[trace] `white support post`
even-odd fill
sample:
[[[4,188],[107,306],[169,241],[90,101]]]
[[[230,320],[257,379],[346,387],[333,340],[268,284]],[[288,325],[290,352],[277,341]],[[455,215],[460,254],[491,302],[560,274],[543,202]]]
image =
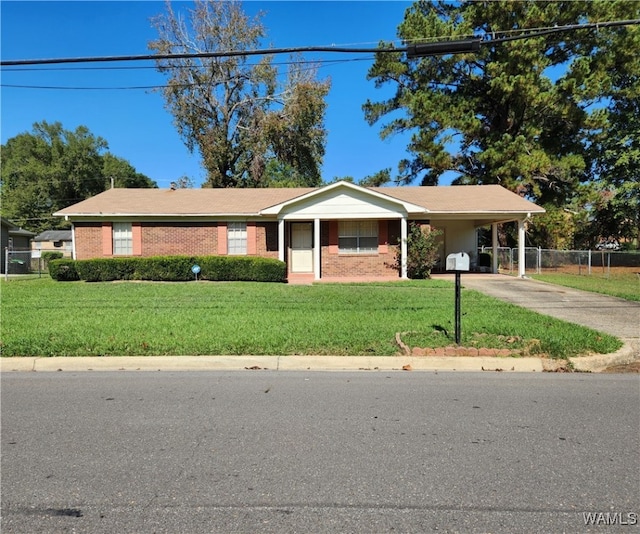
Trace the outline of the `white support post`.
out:
[[[285,220],[281,218],[278,222],[278,260],[285,262]]]
[[[315,280],[319,280],[321,276],[320,254],[321,248],[321,240],[320,219],[316,218],[314,221],[314,225],[313,252],[313,256],[314,276]]]
[[[492,223],[491,227],[492,233],[492,273],[497,275],[498,271],[498,234],[497,223]]]
[[[408,231],[407,218],[403,216],[401,219],[401,279],[408,279],[407,270],[407,241]]]
[[[521,279],[525,277],[525,230],[524,219],[518,221],[518,275]]]
[[[541,270],[542,262],[542,255],[541,251],[542,251],[541,247],[539,245],[537,252],[537,253],[536,274],[540,274]]]
[[[75,225],[72,224],[71,230],[72,234],[72,259],[75,260],[77,259],[76,250],[76,240],[75,229]]]

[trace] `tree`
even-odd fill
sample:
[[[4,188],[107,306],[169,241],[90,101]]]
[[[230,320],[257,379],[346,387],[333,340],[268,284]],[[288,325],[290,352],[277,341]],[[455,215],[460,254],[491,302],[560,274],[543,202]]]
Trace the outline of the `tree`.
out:
[[[604,88],[607,96],[607,107],[602,113],[603,126],[592,134],[590,147],[596,181],[589,203],[582,208],[590,214],[590,221],[586,228],[586,236],[592,243],[603,238],[615,237],[628,243],[635,241],[636,247],[640,247],[640,99],[640,57],[637,52],[640,48],[640,28],[633,31],[621,32],[611,36],[612,45],[607,48],[601,47],[592,60],[599,63],[609,74],[608,83]]]
[[[190,189],[194,188],[195,184],[194,180],[186,175],[184,175],[171,183],[174,184],[176,189]]]
[[[380,187],[391,181],[391,168],[386,168],[382,170],[377,172],[372,175],[367,176],[360,181],[359,184],[364,187]]]
[[[104,152],[107,148],[107,143],[103,138],[94,136],[85,126],[80,126],[73,131],[65,130],[59,122],[50,124],[44,121],[33,125],[33,132],[20,134],[10,139],[2,146],[1,157],[0,191],[2,215],[28,230],[38,232],[48,229],[64,228],[69,225],[59,218],[51,217],[52,213],[103,191],[110,186],[110,178],[113,177],[117,186],[151,187],[156,184],[136,171],[126,161]]]
[[[162,89],[167,109],[173,114],[176,128],[190,150],[199,149],[208,176],[205,187],[260,187],[269,185],[274,177],[266,172],[270,162],[276,160],[278,173],[289,173],[286,181],[300,185],[315,186],[321,184],[320,167],[324,153],[326,133],[323,123],[329,83],[315,81],[316,69],[301,65],[300,58],[292,58],[287,80],[283,85],[279,83],[277,70],[267,55],[256,61],[254,56],[235,55],[222,57],[157,59],[157,69],[169,77],[168,85]],[[257,49],[265,33],[259,15],[252,20],[244,13],[239,2],[233,0],[227,2],[196,0],[194,9],[189,11],[189,24],[167,2],[166,13],[154,18],[154,25],[160,36],[148,45],[159,54],[181,54],[234,51],[243,52]]]
[[[102,174],[108,182],[104,187],[111,187],[111,183],[118,188],[156,188],[158,184],[146,176],[137,172],[133,166],[126,160],[113,155],[109,151],[102,156],[103,165]]]
[[[636,47],[628,50],[625,56],[636,56],[638,27],[627,27],[557,33],[494,44],[494,38],[515,35],[519,30],[609,20],[636,19],[640,17],[640,3],[628,1],[550,2],[501,0],[492,2],[417,2],[408,10],[397,34],[407,42],[434,39],[459,39],[474,35],[486,36],[478,53],[407,59],[401,54],[378,54],[368,76],[378,86],[394,84],[397,92],[387,101],[364,104],[365,117],[372,125],[388,116],[392,117],[380,130],[383,138],[399,132],[412,132],[408,150],[414,157],[399,162],[397,182],[435,185],[442,174],[451,170],[459,176],[453,183],[464,184],[498,183],[543,205],[561,210],[581,202],[575,198],[584,183],[596,180],[599,155],[590,151],[594,134],[607,125],[612,111],[606,109],[607,101],[620,92],[611,68],[623,42],[635,36]],[[625,66],[626,76],[637,76],[640,69],[637,56]]]

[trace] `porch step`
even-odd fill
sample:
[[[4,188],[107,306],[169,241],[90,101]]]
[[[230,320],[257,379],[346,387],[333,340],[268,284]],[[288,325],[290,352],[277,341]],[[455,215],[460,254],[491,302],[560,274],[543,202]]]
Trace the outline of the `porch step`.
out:
[[[287,282],[290,284],[312,284],[315,279],[314,273],[289,273],[287,277]]]

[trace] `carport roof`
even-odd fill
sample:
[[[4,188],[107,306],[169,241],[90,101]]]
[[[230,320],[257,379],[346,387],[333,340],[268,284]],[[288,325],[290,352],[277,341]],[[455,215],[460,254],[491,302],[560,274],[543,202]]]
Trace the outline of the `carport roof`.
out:
[[[411,186],[388,188],[370,188],[376,191],[406,201],[423,206],[432,214],[443,213],[451,214],[460,213],[476,214],[489,213],[544,213],[544,209],[499,185],[464,185],[462,186],[439,186],[435,187],[421,186]]]

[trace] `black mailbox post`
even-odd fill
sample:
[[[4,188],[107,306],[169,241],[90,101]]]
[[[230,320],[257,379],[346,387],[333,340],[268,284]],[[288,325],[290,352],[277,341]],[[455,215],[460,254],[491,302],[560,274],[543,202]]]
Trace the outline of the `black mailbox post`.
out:
[[[460,304],[461,300],[461,272],[465,271],[469,272],[469,255],[463,252],[458,253],[447,255],[446,266],[446,271],[455,271],[455,342],[459,345],[461,341],[461,308]]]

